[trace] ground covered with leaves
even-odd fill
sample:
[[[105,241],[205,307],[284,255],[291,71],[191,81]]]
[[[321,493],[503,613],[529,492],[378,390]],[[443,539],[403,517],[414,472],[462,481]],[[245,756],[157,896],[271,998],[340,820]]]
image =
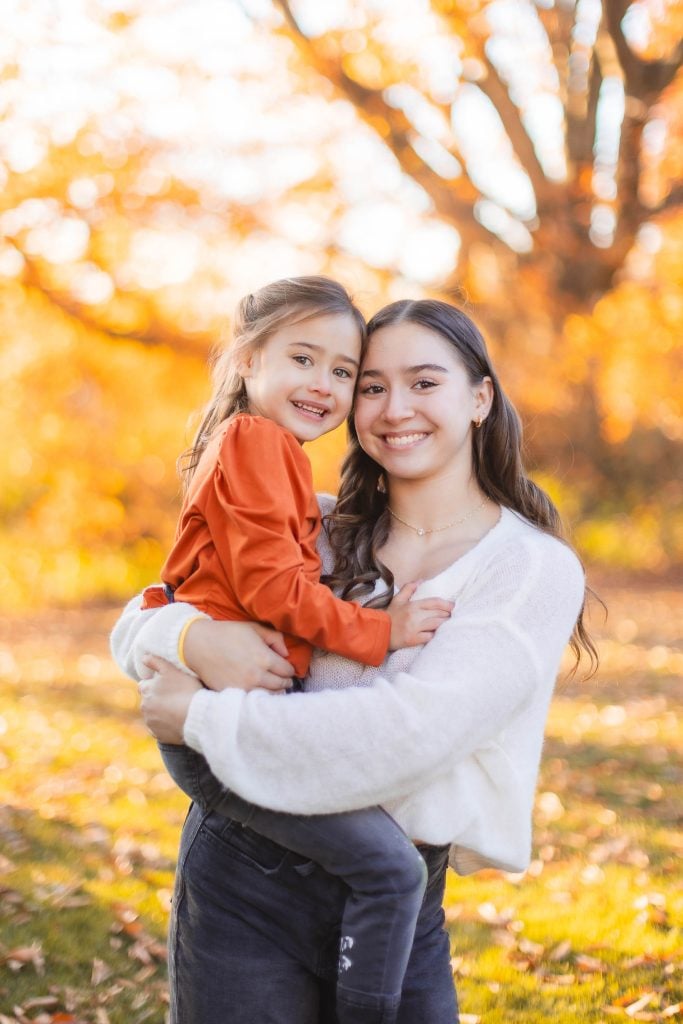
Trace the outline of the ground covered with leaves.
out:
[[[450,875],[446,911],[452,936],[453,968],[462,1007],[462,1024],[520,1024],[683,1020],[683,908],[681,814],[683,806],[683,643],[680,630],[683,598],[674,586],[606,583],[599,588],[611,611],[606,625],[598,625],[603,665],[596,681],[561,683],[552,708],[535,816],[535,856],[523,877],[484,872],[464,879]],[[167,1005],[165,937],[177,839],[187,804],[163,771],[156,748],[137,718],[135,688],[109,662],[106,637],[116,612],[91,609],[38,615],[33,619],[5,617],[0,629],[0,769],[3,778],[0,829],[0,1024],[163,1024]]]

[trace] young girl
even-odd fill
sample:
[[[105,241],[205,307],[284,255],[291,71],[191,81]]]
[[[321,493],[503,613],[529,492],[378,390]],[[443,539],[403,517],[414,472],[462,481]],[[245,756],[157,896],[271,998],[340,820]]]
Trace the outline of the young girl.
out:
[[[337,599],[320,581],[320,560],[315,547],[321,524],[309,463],[300,446],[339,426],[349,414],[366,335],[363,318],[341,286],[325,277],[304,277],[275,282],[240,302],[233,344],[217,363],[215,392],[188,458],[185,495],[174,546],[162,570],[163,586],[147,589],[142,607],[150,608],[178,600],[192,605],[213,619],[263,622],[283,632],[289,659],[298,678],[307,673],[313,646],[377,667],[389,651],[425,643],[450,613],[452,605],[437,598],[409,602],[417,583],[403,588],[384,612]],[[173,778],[194,801],[208,809],[220,802],[222,811],[266,837],[316,862],[351,887],[343,920],[337,1001],[339,1022],[387,1022],[395,1011],[426,882],[424,860],[394,821],[380,807],[330,816],[298,817],[265,810],[228,793],[211,774],[203,758],[187,747],[161,744],[162,755]],[[224,687],[220,679],[202,680],[216,691]],[[183,661],[182,636],[177,657]]]

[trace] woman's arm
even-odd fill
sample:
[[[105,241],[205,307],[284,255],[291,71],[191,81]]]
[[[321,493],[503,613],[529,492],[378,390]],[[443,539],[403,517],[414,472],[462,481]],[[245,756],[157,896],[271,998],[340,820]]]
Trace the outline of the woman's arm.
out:
[[[297,813],[326,813],[391,801],[429,781],[456,760],[462,760],[494,738],[533,700],[547,702],[562,654],[583,601],[584,579],[578,562],[568,548],[549,538],[539,538],[530,547],[520,541],[485,571],[458,600],[457,611],[416,658],[409,673],[401,673],[391,682],[380,678],[372,688],[289,696],[276,702],[263,692],[247,695],[234,690],[216,694],[202,691],[192,697],[184,728],[185,741],[205,755],[215,775],[245,798],[266,807]]]

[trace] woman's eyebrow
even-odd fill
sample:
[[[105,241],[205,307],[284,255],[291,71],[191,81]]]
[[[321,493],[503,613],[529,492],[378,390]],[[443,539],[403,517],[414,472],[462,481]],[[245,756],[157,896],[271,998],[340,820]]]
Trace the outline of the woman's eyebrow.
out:
[[[448,373],[448,369],[438,364],[425,363],[403,368],[400,372],[407,375],[427,371],[433,371],[437,372]],[[380,377],[384,375],[381,370],[366,369],[361,372],[361,377]]]
[[[288,347],[291,348],[301,348],[308,349],[315,352],[319,352],[323,351],[321,346],[305,342],[291,342]],[[339,354],[334,357],[336,361],[345,362],[350,364],[357,368],[359,367],[359,362],[346,354]]]

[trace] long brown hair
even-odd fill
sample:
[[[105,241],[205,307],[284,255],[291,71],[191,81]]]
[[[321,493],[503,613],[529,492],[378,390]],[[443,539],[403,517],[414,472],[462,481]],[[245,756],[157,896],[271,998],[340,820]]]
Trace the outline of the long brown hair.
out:
[[[344,287],[332,279],[322,276],[302,276],[277,280],[240,300],[234,318],[232,343],[227,348],[217,350],[212,361],[213,394],[202,414],[202,419],[191,447],[183,453],[178,462],[185,492],[199,460],[211,437],[219,425],[236,414],[248,411],[248,400],[244,380],[239,371],[240,364],[259,351],[276,331],[288,325],[321,316],[334,315],[349,315],[356,321],[361,341],[361,355],[365,350],[367,339],[365,319]]]
[[[483,493],[494,502],[518,513],[545,532],[564,541],[559,513],[548,495],[526,475],[522,457],[522,428],[518,414],[504,392],[491,363],[483,337],[477,327],[461,310],[439,300],[405,300],[392,303],[375,314],[368,323],[368,335],[385,326],[407,322],[425,327],[442,337],[454,347],[466,371],[471,385],[476,386],[489,376],[493,389],[493,401],[488,415],[479,428],[472,430],[472,462],[477,481]],[[387,607],[393,595],[394,577],[376,554],[388,539],[390,522],[382,467],[360,447],[352,412],[348,422],[351,443],[342,467],[339,494],[335,510],[325,519],[335,557],[333,570],[324,581],[339,590],[345,599],[358,598],[372,592],[378,578],[386,584],[386,591],[367,603],[374,607]],[[598,654],[584,624],[583,606],[569,642],[578,662],[583,652],[588,655],[592,671],[597,668]]]

